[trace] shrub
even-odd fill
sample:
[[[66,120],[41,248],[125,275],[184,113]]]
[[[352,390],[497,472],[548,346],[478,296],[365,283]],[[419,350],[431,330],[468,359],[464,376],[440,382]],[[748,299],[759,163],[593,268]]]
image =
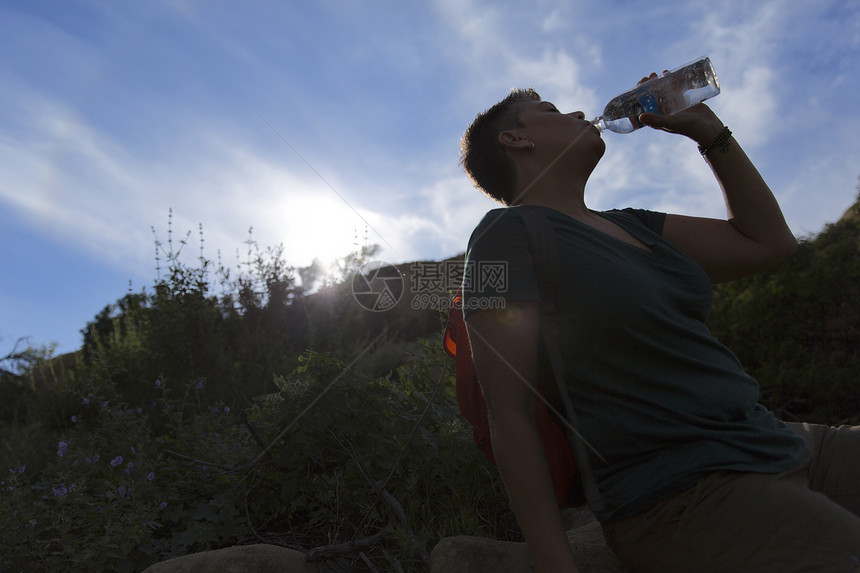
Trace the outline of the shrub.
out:
[[[762,384],[762,402],[786,419],[835,425],[860,422],[860,387],[857,383],[860,364],[860,219],[849,219],[828,227],[815,238],[801,241],[797,254],[784,264],[767,272],[740,281],[717,286],[714,310],[708,323],[715,335],[735,352],[747,369]]]
[[[98,570],[130,571],[169,557],[236,544],[264,541],[301,549],[344,570],[357,566],[358,555],[331,546],[357,539],[365,558],[388,570],[397,561],[407,570],[421,571],[428,548],[441,537],[454,534],[479,534],[515,540],[519,535],[498,474],[476,449],[456,407],[451,376],[442,372],[445,358],[435,343],[425,342],[404,366],[389,377],[370,377],[326,354],[306,352],[294,372],[274,379],[275,392],[260,396],[244,411],[210,400],[193,380],[172,392],[169,381],[149,380],[155,397],[146,409],[115,401],[91,388],[89,393],[64,387],[65,396],[75,395],[75,405],[64,427],[28,434],[20,431],[21,444],[6,443],[1,460],[8,474],[0,485],[0,569],[58,571],[86,567]]]

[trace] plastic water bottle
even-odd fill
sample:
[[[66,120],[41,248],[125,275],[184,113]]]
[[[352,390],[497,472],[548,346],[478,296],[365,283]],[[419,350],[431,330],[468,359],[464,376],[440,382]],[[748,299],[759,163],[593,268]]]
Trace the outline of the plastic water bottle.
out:
[[[667,115],[678,112],[719,94],[720,88],[715,72],[709,58],[704,57],[655,78],[645,81],[633,89],[614,98],[607,104],[601,116],[591,122],[602,131],[607,129],[617,133],[629,133],[643,126],[637,118],[642,112],[650,112]]]

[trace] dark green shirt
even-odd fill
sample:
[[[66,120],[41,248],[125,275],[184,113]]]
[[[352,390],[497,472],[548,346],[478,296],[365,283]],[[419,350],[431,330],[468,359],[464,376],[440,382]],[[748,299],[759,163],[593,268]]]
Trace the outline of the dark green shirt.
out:
[[[601,521],[635,514],[670,496],[693,486],[706,473],[718,470],[777,473],[796,468],[807,454],[804,442],[758,402],[759,387],[730,350],[713,338],[705,323],[712,304],[713,290],[707,274],[696,262],[660,237],[666,214],[631,209],[598,213],[628,231],[648,248],[633,246],[547,207],[538,207],[550,219],[558,244],[564,294],[559,321],[567,385],[579,420],[580,432],[609,464],[592,455],[591,463],[607,509],[596,516]],[[489,211],[470,238],[464,286],[464,312],[497,306],[498,301],[538,301],[540,294],[521,216],[511,208]]]

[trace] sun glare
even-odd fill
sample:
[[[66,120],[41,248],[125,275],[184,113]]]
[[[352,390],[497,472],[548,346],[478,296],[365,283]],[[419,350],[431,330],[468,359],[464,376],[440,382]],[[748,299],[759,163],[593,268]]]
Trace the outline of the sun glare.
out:
[[[336,197],[332,198],[322,195],[292,200],[285,204],[279,217],[286,256],[290,264],[301,267],[310,265],[315,258],[327,269],[335,269],[337,261],[357,251],[368,243],[373,243],[372,237],[367,236],[366,224],[356,213]]]

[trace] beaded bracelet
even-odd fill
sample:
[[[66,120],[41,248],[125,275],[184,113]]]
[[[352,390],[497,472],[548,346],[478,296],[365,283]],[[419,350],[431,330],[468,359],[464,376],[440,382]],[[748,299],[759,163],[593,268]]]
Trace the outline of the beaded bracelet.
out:
[[[725,126],[716,137],[715,139],[705,146],[698,146],[699,152],[704,156],[712,150],[718,147],[722,147],[724,151],[727,147],[728,140],[732,133],[730,129],[726,126]]]

